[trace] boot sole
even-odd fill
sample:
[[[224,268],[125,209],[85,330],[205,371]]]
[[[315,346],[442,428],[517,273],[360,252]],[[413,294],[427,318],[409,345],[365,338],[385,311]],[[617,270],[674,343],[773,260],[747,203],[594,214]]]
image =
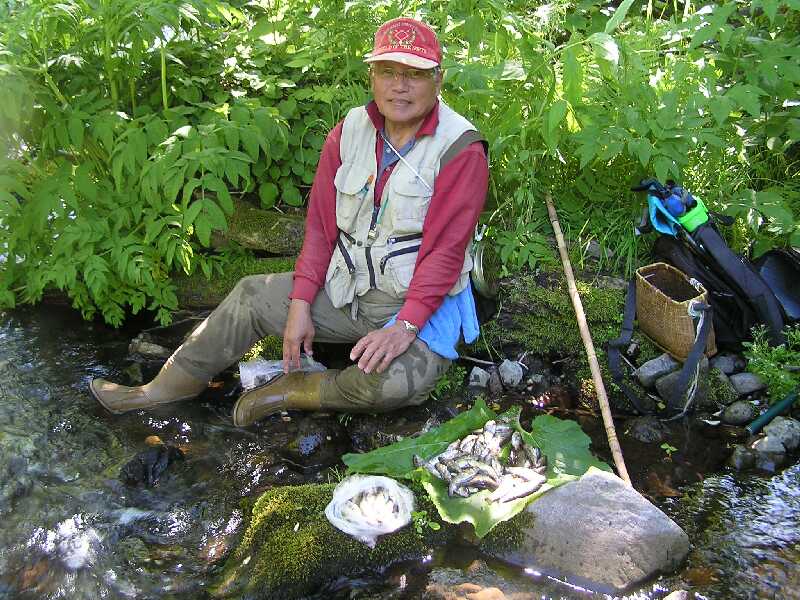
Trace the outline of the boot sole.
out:
[[[257,421],[245,422],[244,418],[242,405],[247,399],[253,395],[257,395],[257,392],[266,388],[281,379],[286,374],[280,374],[269,381],[246,392],[240,396],[234,406],[232,413],[233,424],[237,427],[246,427],[251,425]]]

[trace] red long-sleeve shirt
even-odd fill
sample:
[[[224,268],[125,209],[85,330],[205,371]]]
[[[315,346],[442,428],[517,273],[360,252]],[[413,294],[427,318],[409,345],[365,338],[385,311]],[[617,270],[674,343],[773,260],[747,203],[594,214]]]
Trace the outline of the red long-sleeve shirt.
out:
[[[484,206],[488,183],[488,165],[483,145],[477,141],[468,146],[442,168],[435,180],[434,191],[423,225],[423,234],[413,276],[403,306],[397,316],[422,328],[460,276],[466,248],[471,239],[479,215]],[[341,164],[340,149],[343,122],[339,122],[330,132],[323,147],[310,195],[303,246],[295,267],[294,284],[290,297],[312,302],[325,281],[325,277],[338,235],[335,210],[336,192],[334,177]],[[384,143],[378,133],[383,128],[384,119],[372,101],[366,109],[376,129],[376,157],[379,165]],[[438,102],[425,119],[415,137],[434,135],[438,124]],[[375,203],[379,205],[383,189],[394,167],[387,168],[375,187]]]

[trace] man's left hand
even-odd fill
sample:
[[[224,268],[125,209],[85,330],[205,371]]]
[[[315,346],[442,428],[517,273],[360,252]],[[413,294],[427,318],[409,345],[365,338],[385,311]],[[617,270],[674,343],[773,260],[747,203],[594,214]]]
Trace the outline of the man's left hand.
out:
[[[374,371],[381,373],[386,370],[393,360],[405,352],[417,336],[413,333],[407,330],[403,324],[396,323],[389,327],[376,330],[369,333],[357,342],[350,354],[350,360],[358,360],[358,366],[363,372],[368,374]]]

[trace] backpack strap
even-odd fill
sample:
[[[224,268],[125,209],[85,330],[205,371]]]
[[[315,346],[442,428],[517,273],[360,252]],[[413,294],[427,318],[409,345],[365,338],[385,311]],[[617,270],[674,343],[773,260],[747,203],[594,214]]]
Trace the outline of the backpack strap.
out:
[[[652,412],[642,406],[640,399],[634,390],[624,382],[621,361],[622,348],[629,345],[633,334],[633,327],[636,311],[636,292],[635,279],[631,279],[628,285],[626,296],[622,329],[619,337],[609,342],[608,347],[608,359],[609,369],[613,380],[640,414],[649,414]]]

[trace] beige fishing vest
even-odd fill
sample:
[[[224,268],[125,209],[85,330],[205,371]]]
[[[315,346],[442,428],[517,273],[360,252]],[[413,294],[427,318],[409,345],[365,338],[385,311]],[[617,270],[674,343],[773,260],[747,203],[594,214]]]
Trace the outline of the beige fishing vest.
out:
[[[325,290],[336,308],[352,303],[354,317],[357,309],[357,297],[375,288],[401,299],[405,297],[412,279],[422,236],[423,223],[428,209],[442,157],[463,134],[477,131],[471,123],[439,101],[439,121],[435,134],[418,138],[413,148],[403,158],[415,168],[424,184],[402,160],[397,162],[382,192],[381,207],[374,207],[374,190],[378,167],[375,150],[376,130],[365,108],[360,106],[350,110],[344,121],[340,146],[341,164],[335,176],[336,198],[336,217],[339,235],[326,276]],[[448,294],[455,295],[467,286],[472,263],[468,247],[459,278]]]

